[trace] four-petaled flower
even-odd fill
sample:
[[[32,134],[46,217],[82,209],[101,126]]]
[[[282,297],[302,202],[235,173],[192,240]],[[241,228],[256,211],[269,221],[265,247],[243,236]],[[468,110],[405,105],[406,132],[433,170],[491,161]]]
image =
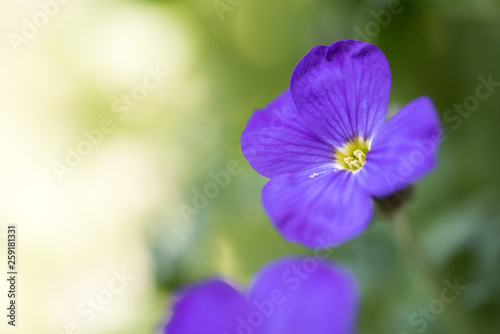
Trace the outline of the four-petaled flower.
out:
[[[298,64],[293,72],[289,88],[265,108],[254,113],[242,134],[241,144],[244,155],[257,172],[271,179],[265,186],[262,193],[262,199],[265,210],[276,227],[286,239],[311,247],[326,246],[319,242],[318,238],[327,238],[330,246],[344,242],[360,234],[370,222],[373,212],[372,199],[388,196],[416,181],[434,168],[437,149],[442,134],[437,113],[430,99],[426,97],[420,97],[411,102],[385,123],[391,84],[391,74],[387,59],[376,46],[361,41],[348,40],[336,42],[330,46],[315,46]]]
[[[353,276],[343,268],[315,258],[284,258],[267,265],[254,276],[250,287],[246,293],[223,280],[211,279],[189,288],[181,293],[175,304],[170,321],[163,329],[164,334],[240,334],[244,333],[261,334],[293,333],[338,334],[354,334],[359,300],[359,293],[357,284]]]

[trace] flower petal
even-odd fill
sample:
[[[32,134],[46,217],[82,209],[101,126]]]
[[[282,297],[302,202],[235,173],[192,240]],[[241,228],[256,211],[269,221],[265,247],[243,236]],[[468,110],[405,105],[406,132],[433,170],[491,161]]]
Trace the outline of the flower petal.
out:
[[[308,257],[310,258],[289,258],[281,259],[264,267],[255,277],[250,290],[249,299],[255,307],[265,318],[261,326],[256,327],[258,334],[293,333],[338,334],[352,334],[355,330],[355,321],[357,317],[359,297],[358,286],[353,276],[343,268],[329,263],[323,258]]]
[[[164,334],[193,334],[197,333],[210,334],[233,333],[237,325],[237,318],[241,315],[247,313],[248,307],[248,303],[246,299],[228,283],[218,280],[208,280],[186,290],[174,307],[173,311],[173,315],[170,322],[164,329]]]
[[[292,96],[300,113],[310,128],[326,141],[337,148],[341,146],[351,139],[361,136],[365,139],[371,138],[384,123],[389,98],[391,82],[391,75],[388,61],[382,52],[374,45],[359,41],[347,40],[337,42],[329,46],[316,46],[300,61],[293,72],[290,85]]]
[[[297,242],[310,247],[321,247],[332,246],[346,241],[360,234],[369,224],[373,208],[370,196],[357,183],[351,172],[345,171],[336,171],[329,165],[294,174],[281,175],[270,180],[263,189],[262,196],[263,205],[275,226],[288,241]]]
[[[271,178],[277,175],[301,171],[315,165],[330,162],[334,155],[334,149],[320,139],[310,130],[297,112],[288,89],[265,108],[254,112],[241,136],[241,147],[246,158],[256,171],[265,176]]]
[[[431,100],[427,97],[421,97],[412,101],[387,122],[373,141],[371,149],[367,155],[365,165],[356,176],[358,177],[361,185],[372,195],[376,197],[382,197],[390,195],[414,182],[432,170],[435,166],[437,149],[443,133],[440,128],[438,115]]]

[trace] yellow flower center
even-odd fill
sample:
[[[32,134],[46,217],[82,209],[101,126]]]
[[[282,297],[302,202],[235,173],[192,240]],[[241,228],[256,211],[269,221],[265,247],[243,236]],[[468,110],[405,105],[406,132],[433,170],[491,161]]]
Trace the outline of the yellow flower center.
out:
[[[370,148],[370,142],[362,138],[358,137],[346,143],[345,143],[343,147],[339,149],[335,149],[335,161],[340,168],[354,172],[360,169],[364,164],[366,160],[366,156]]]

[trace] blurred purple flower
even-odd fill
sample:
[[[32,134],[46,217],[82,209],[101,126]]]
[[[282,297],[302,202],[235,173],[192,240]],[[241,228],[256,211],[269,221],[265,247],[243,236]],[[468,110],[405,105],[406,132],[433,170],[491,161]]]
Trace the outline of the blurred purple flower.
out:
[[[416,181],[434,168],[437,148],[442,135],[437,114],[431,100],[426,97],[420,97],[411,102],[385,123],[391,84],[391,74],[387,59],[376,46],[361,41],[348,40],[336,42],[330,46],[316,46],[298,63],[291,77],[290,87],[265,108],[255,111],[242,134],[241,144],[244,155],[256,171],[271,179],[265,186],[262,193],[262,199],[265,210],[280,233],[289,241],[298,242],[310,247],[331,246],[350,240],[360,234],[369,224],[373,211],[372,197],[383,197],[388,196]],[[329,239],[326,245],[318,240],[326,235]]]
[[[247,293],[222,280],[216,279],[208,280],[187,289],[180,294],[174,306],[170,320],[163,330],[163,334],[266,334],[289,333],[342,334],[354,334],[359,298],[358,286],[353,276],[343,268],[314,258],[284,258],[267,265],[255,275]]]

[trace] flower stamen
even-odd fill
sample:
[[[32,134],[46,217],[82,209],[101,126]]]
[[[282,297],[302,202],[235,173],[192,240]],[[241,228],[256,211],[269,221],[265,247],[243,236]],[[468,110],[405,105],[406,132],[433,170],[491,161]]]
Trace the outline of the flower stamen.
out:
[[[362,152],[362,151],[358,149],[359,150],[354,151],[353,154],[362,165],[363,165],[366,159],[366,154]]]
[[[335,149],[335,161],[339,166],[340,168],[354,172],[362,168],[366,161],[366,155],[370,148],[370,142],[362,138],[356,138],[346,143],[341,149]]]

